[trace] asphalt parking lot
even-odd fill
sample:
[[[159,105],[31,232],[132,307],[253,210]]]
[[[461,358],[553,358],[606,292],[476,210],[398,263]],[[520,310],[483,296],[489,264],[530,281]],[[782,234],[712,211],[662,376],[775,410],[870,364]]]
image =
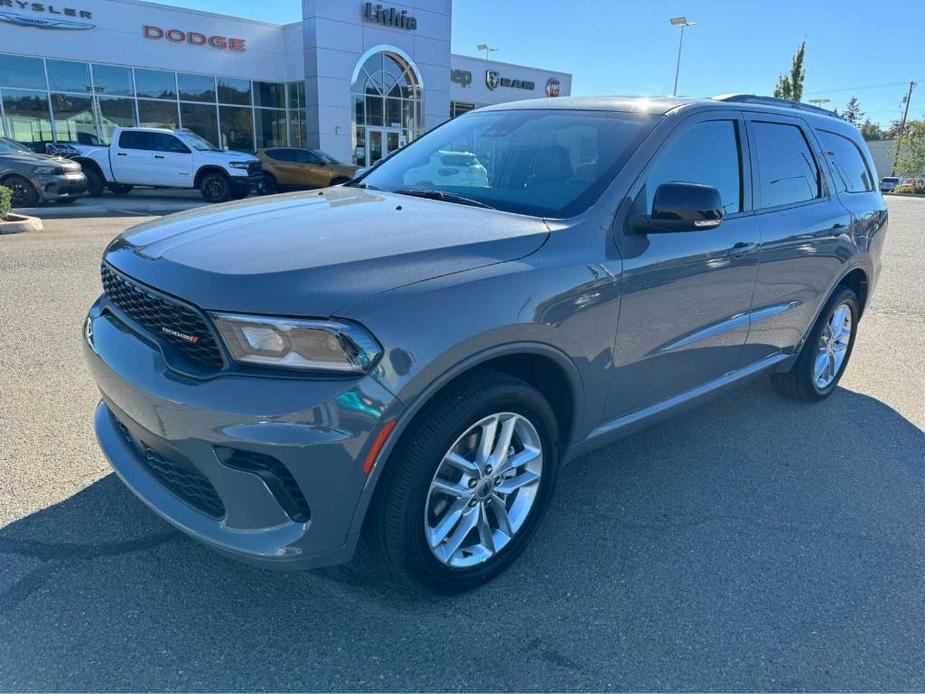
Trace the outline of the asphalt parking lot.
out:
[[[410,594],[395,587],[364,552],[349,566],[313,573],[272,573],[232,563],[182,536],[147,510],[113,477],[94,440],[91,418],[98,398],[79,351],[81,318],[99,292],[98,260],[105,243],[140,217],[47,220],[45,231],[0,239],[0,690],[776,690],[925,690],[925,270],[925,199],[889,198],[892,219],[880,286],[862,322],[851,364],[835,395],[820,405],[800,405],[779,398],[762,380],[575,463],[563,472],[552,509],[532,545],[510,571],[477,592],[450,598]]]

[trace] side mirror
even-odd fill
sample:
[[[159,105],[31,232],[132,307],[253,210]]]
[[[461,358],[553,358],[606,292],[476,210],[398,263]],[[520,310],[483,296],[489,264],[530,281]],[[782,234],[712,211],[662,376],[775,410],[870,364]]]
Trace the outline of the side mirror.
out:
[[[633,217],[630,221],[633,230],[640,234],[697,231],[713,229],[719,226],[725,213],[719,191],[711,186],[689,183],[664,183],[659,186],[655,193],[652,214]]]

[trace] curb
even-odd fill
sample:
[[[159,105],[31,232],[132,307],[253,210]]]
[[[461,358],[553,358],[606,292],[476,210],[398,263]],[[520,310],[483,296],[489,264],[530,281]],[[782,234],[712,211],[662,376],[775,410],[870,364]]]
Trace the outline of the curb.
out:
[[[42,220],[37,217],[15,214],[10,214],[4,219],[0,219],[0,235],[22,233],[30,231],[39,231],[43,230],[43,225]]]

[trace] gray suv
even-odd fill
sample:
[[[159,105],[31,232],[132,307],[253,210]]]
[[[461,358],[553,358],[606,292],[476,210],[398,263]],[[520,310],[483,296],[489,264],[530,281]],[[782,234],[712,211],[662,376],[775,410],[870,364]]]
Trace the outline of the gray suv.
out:
[[[0,137],[0,185],[9,188],[12,193],[12,203],[14,207],[31,207],[43,202],[70,203],[87,194],[87,180],[79,164],[60,157],[37,154],[14,140]]]
[[[87,357],[103,396],[95,420],[100,445],[123,482],[156,513],[214,549],[262,566],[311,568],[348,561],[363,534],[398,575],[445,592],[481,585],[509,565],[530,541],[552,497],[557,475],[568,461],[754,376],[767,375],[785,396],[817,402],[833,392],[848,362],[860,320],[876,282],[888,218],[869,153],[856,128],[820,109],[741,94],[713,99],[547,99],[480,109],[435,129],[345,186],[234,203],[144,223],[112,241],[102,261],[103,293],[85,322]],[[488,176],[444,177],[427,164],[441,152],[471,153]]]

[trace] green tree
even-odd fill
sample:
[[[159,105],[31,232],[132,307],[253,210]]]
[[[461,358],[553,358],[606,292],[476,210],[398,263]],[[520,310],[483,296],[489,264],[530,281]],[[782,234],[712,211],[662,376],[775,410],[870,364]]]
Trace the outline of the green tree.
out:
[[[852,96],[849,100],[844,111],[840,114],[841,118],[857,127],[860,127],[864,113],[860,108],[858,99],[856,96]]]
[[[884,132],[878,123],[873,123],[868,117],[859,127],[861,133],[863,138],[868,141],[879,140],[884,139]]]
[[[803,94],[803,90],[806,73],[804,66],[805,48],[805,40],[801,42],[797,51],[792,58],[792,66],[789,75],[785,74],[780,76],[774,91],[774,97],[796,101],[801,101]]]
[[[898,151],[896,165],[894,171],[896,175],[908,177],[920,177],[925,175],[925,121],[919,120],[913,120],[907,122],[902,136],[897,143]]]

